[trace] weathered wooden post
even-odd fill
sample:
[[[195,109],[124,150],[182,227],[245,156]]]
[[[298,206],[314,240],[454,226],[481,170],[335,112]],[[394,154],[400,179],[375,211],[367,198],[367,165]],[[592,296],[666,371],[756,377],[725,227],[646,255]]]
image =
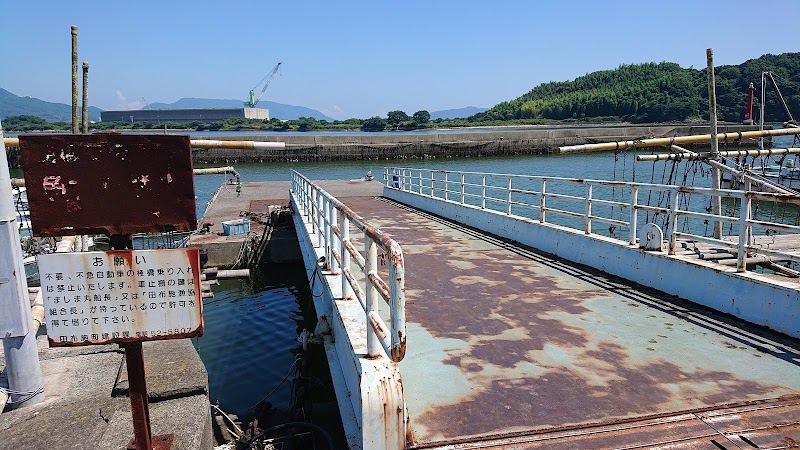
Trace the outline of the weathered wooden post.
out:
[[[715,80],[713,58],[713,49],[709,48],[707,52],[708,88],[709,98],[710,130],[712,160],[719,160],[719,154],[717,118],[716,105]],[[719,190],[721,174],[718,167],[712,167],[712,189]],[[721,215],[721,197],[718,195],[712,195],[712,213],[715,215]],[[715,220],[713,222],[714,238],[718,239],[722,239],[722,222]]]
[[[78,45],[77,41],[78,31],[78,26],[71,26],[72,46],[72,123],[71,132],[76,135],[79,131],[78,106]]]
[[[81,129],[81,133],[85,134],[88,133],[88,126],[89,118],[88,107],[89,109],[88,100],[88,77],[89,65],[88,61],[84,61],[82,66],[83,68],[83,81],[82,112]]]

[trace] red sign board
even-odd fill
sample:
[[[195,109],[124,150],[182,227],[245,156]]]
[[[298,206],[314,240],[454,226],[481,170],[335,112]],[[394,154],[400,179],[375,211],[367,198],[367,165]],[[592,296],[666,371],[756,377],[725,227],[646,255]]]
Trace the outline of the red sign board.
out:
[[[95,134],[91,135],[20,135],[20,155],[25,177],[33,236],[57,236],[87,234],[129,235],[135,233],[195,230],[197,222],[189,137],[172,135],[141,135]]]

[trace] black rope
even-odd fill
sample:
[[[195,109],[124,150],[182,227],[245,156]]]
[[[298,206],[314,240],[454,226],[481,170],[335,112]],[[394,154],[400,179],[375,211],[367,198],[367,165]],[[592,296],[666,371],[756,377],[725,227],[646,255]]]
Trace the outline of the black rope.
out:
[[[242,450],[251,448],[253,443],[255,443],[261,439],[272,436],[277,436],[282,432],[290,431],[293,429],[305,429],[319,434],[323,436],[329,449],[335,449],[336,446],[330,434],[325,430],[317,425],[306,422],[289,422],[271,427],[255,435],[237,446],[237,450]]]

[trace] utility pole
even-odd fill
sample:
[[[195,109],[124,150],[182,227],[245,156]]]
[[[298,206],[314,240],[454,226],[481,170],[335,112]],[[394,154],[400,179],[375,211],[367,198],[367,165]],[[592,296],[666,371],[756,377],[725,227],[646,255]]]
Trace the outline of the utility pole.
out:
[[[711,142],[711,158],[715,161],[719,161],[719,153],[716,103],[715,84],[714,66],[713,61],[713,49],[707,48],[707,55],[708,84],[709,102],[710,128]],[[720,183],[721,173],[718,167],[712,165],[712,189],[720,190]],[[721,198],[718,194],[712,197],[712,214],[717,215],[721,215]],[[716,219],[713,223],[714,239],[722,239],[722,222]]]
[[[0,253],[0,338],[2,338],[6,361],[6,372],[11,393],[10,398],[16,408],[35,404],[44,400],[44,388],[35,335],[33,330],[31,308],[25,274],[19,233],[11,188],[11,181],[4,142],[0,142],[0,219],[0,248],[9,249]],[[0,135],[3,128],[0,123]]]

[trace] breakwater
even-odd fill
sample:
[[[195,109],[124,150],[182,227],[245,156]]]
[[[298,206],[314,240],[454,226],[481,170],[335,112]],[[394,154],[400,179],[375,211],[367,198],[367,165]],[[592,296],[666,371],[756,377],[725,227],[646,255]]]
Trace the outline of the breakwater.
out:
[[[401,132],[388,134],[378,133],[283,134],[278,133],[250,134],[238,134],[234,132],[224,136],[213,136],[219,140],[238,140],[264,142],[284,142],[286,147],[281,149],[193,149],[193,161],[197,164],[339,161],[454,158],[529,155],[559,153],[558,147],[563,146],[616,141],[704,134],[709,134],[709,127],[702,125],[677,125],[624,126],[586,126],[511,128],[507,130],[488,129],[484,132],[473,130],[465,132],[444,131],[440,133]],[[757,130],[757,126],[735,125],[724,125],[718,127],[720,133],[731,133]],[[9,166],[13,168],[19,167],[19,148],[9,147],[7,151]],[[741,144],[752,147],[756,145],[754,141]]]
[[[626,126],[549,128],[520,130],[454,133],[422,134],[411,132],[394,134],[332,135],[231,135],[217,138],[221,140],[248,140],[286,143],[285,149],[244,150],[234,149],[198,149],[193,151],[194,163],[228,163],[290,162],[360,160],[421,159],[524,155],[558,153],[558,147],[568,145],[709,133],[709,126],[669,125],[653,126]],[[719,133],[757,130],[756,126],[728,125],[719,127]]]

